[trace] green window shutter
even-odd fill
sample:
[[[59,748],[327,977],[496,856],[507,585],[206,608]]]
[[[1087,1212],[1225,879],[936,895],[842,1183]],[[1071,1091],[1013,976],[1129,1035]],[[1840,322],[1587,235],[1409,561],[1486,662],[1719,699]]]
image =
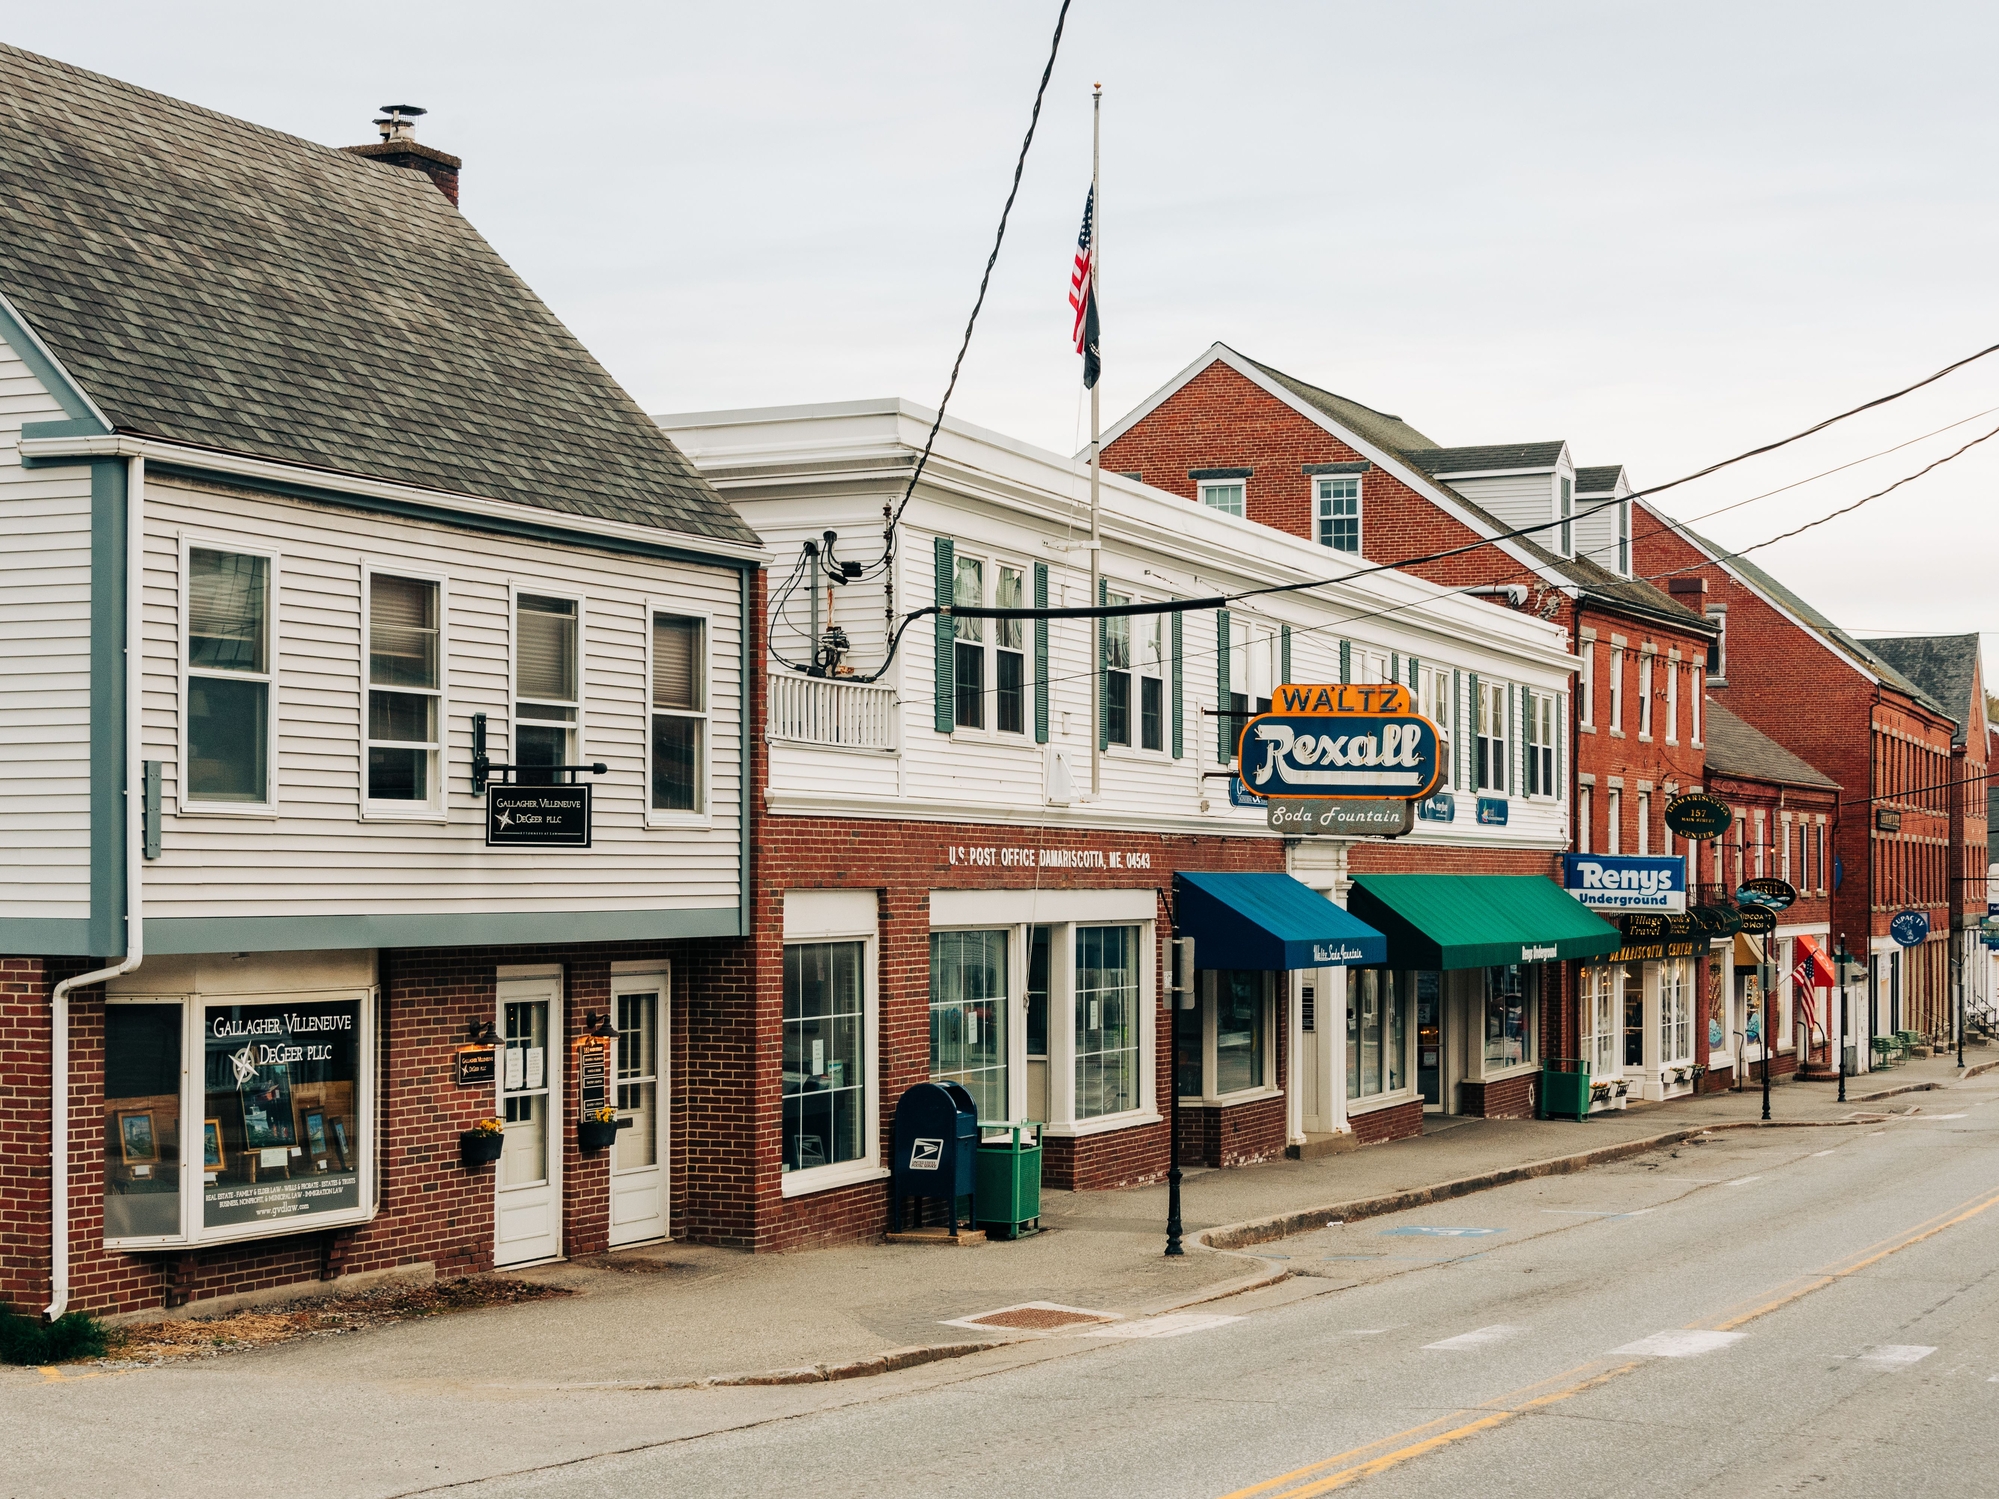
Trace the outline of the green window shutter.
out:
[[[1398,653],[1391,653],[1390,673],[1389,682],[1398,684],[1402,683],[1401,670],[1401,659]]]
[[[1281,626],[1280,645],[1280,663],[1282,683],[1289,684],[1292,680],[1292,628],[1287,624]]]
[[[1171,616],[1171,752],[1174,759],[1182,758],[1184,754],[1183,719],[1183,613],[1176,611]]]
[[[954,650],[955,622],[950,616],[939,614],[935,620],[934,727],[938,733],[949,734],[955,729],[955,657]],[[935,537],[935,602],[940,608],[950,606],[954,598],[955,546],[952,537]]]
[[[1345,684],[1351,682],[1351,641],[1343,639],[1340,643],[1339,657],[1340,663],[1340,683]]]
[[[1034,621],[1035,723],[1035,739],[1038,744],[1049,743],[1048,619],[1042,618]],[[1034,568],[1034,608],[1044,611],[1048,606],[1048,569],[1046,563],[1035,563]]]
[[[1467,699],[1469,710],[1465,720],[1469,730],[1465,735],[1465,771],[1464,782],[1466,790],[1475,792],[1481,789],[1477,786],[1476,741],[1479,731],[1480,695],[1480,682],[1478,676],[1474,673],[1467,675],[1468,688]]]
[[[1412,707],[1417,708],[1420,700],[1420,663],[1419,658],[1412,656],[1407,660],[1407,672],[1406,685],[1411,689],[1412,699],[1419,700],[1412,703]]]
[[[1230,659],[1230,612],[1224,609],[1217,611],[1217,710],[1222,716],[1217,718],[1217,764],[1227,765],[1231,757],[1233,720],[1226,716],[1230,710],[1231,682]]]
[[[1099,617],[1097,624],[1098,719],[1097,728],[1099,751],[1108,750],[1108,620]],[[1096,603],[1100,607],[1106,605],[1108,591],[1107,580],[1100,578]]]

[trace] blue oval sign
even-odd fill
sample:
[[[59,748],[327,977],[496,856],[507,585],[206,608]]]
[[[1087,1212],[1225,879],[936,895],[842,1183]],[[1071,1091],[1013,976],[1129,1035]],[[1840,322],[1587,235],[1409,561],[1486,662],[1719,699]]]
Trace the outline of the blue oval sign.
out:
[[[1428,720],[1413,714],[1273,714],[1257,716],[1246,725],[1241,744],[1241,778],[1246,789],[1268,798],[1315,797],[1416,800],[1427,798],[1441,779],[1438,733]]]
[[[1897,944],[1905,948],[1921,944],[1929,936],[1930,924],[1927,914],[1921,911],[1907,910],[1897,913],[1890,921],[1890,935]]]

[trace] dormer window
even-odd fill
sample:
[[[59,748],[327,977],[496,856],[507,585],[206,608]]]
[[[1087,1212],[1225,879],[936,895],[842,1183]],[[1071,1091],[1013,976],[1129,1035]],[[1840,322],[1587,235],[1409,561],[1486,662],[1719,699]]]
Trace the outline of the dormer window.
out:
[[[1573,555],[1573,528],[1574,506],[1573,479],[1563,476],[1559,481],[1559,512],[1558,551],[1565,557]]]
[[[1630,500],[1624,500],[1614,507],[1616,522],[1616,570],[1622,575],[1628,577],[1632,575],[1632,513]]]

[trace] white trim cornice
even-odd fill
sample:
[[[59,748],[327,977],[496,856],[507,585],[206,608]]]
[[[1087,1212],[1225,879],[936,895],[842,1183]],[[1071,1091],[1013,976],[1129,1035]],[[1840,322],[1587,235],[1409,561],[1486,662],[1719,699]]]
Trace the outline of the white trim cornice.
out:
[[[708,553],[731,560],[769,562],[773,555],[767,548],[630,523],[607,520],[454,492],[443,491],[121,433],[21,439],[18,450],[23,458],[46,460],[143,457],[153,464],[193,468],[245,480],[294,485],[439,509],[462,514],[577,533],[580,537],[597,537]]]

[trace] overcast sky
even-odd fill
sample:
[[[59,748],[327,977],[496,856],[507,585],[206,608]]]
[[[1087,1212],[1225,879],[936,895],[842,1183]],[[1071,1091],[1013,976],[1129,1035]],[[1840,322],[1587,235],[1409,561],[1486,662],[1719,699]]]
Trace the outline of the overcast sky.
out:
[[[1892,389],[1999,339],[1993,163],[1999,138],[1989,79],[1999,15],[1991,5],[1492,4],[1142,4],[1076,0],[1009,236],[952,410],[967,419],[1064,452],[1084,434],[1078,362],[1067,342],[1066,277],[1089,170],[1089,85],[1104,84],[1103,278],[1106,424],[1216,341],[1391,413],[1447,445],[1566,437],[1579,463],[1625,462],[1638,485],[1658,483]],[[419,138],[465,157],[464,211],[649,410],[660,412],[891,395],[936,403],[976,288],[1059,4],[430,5],[74,4],[13,13],[6,40],[331,145],[371,141],[375,108],[392,100],[429,107]],[[1992,595],[1998,437],[1923,481],[1754,557],[1857,633],[1999,630]],[[1859,498],[1999,425],[1999,354],[1913,398],[1661,500],[1688,519],[1907,441],[1914,445],[1701,522],[1723,544],[1745,547]]]

